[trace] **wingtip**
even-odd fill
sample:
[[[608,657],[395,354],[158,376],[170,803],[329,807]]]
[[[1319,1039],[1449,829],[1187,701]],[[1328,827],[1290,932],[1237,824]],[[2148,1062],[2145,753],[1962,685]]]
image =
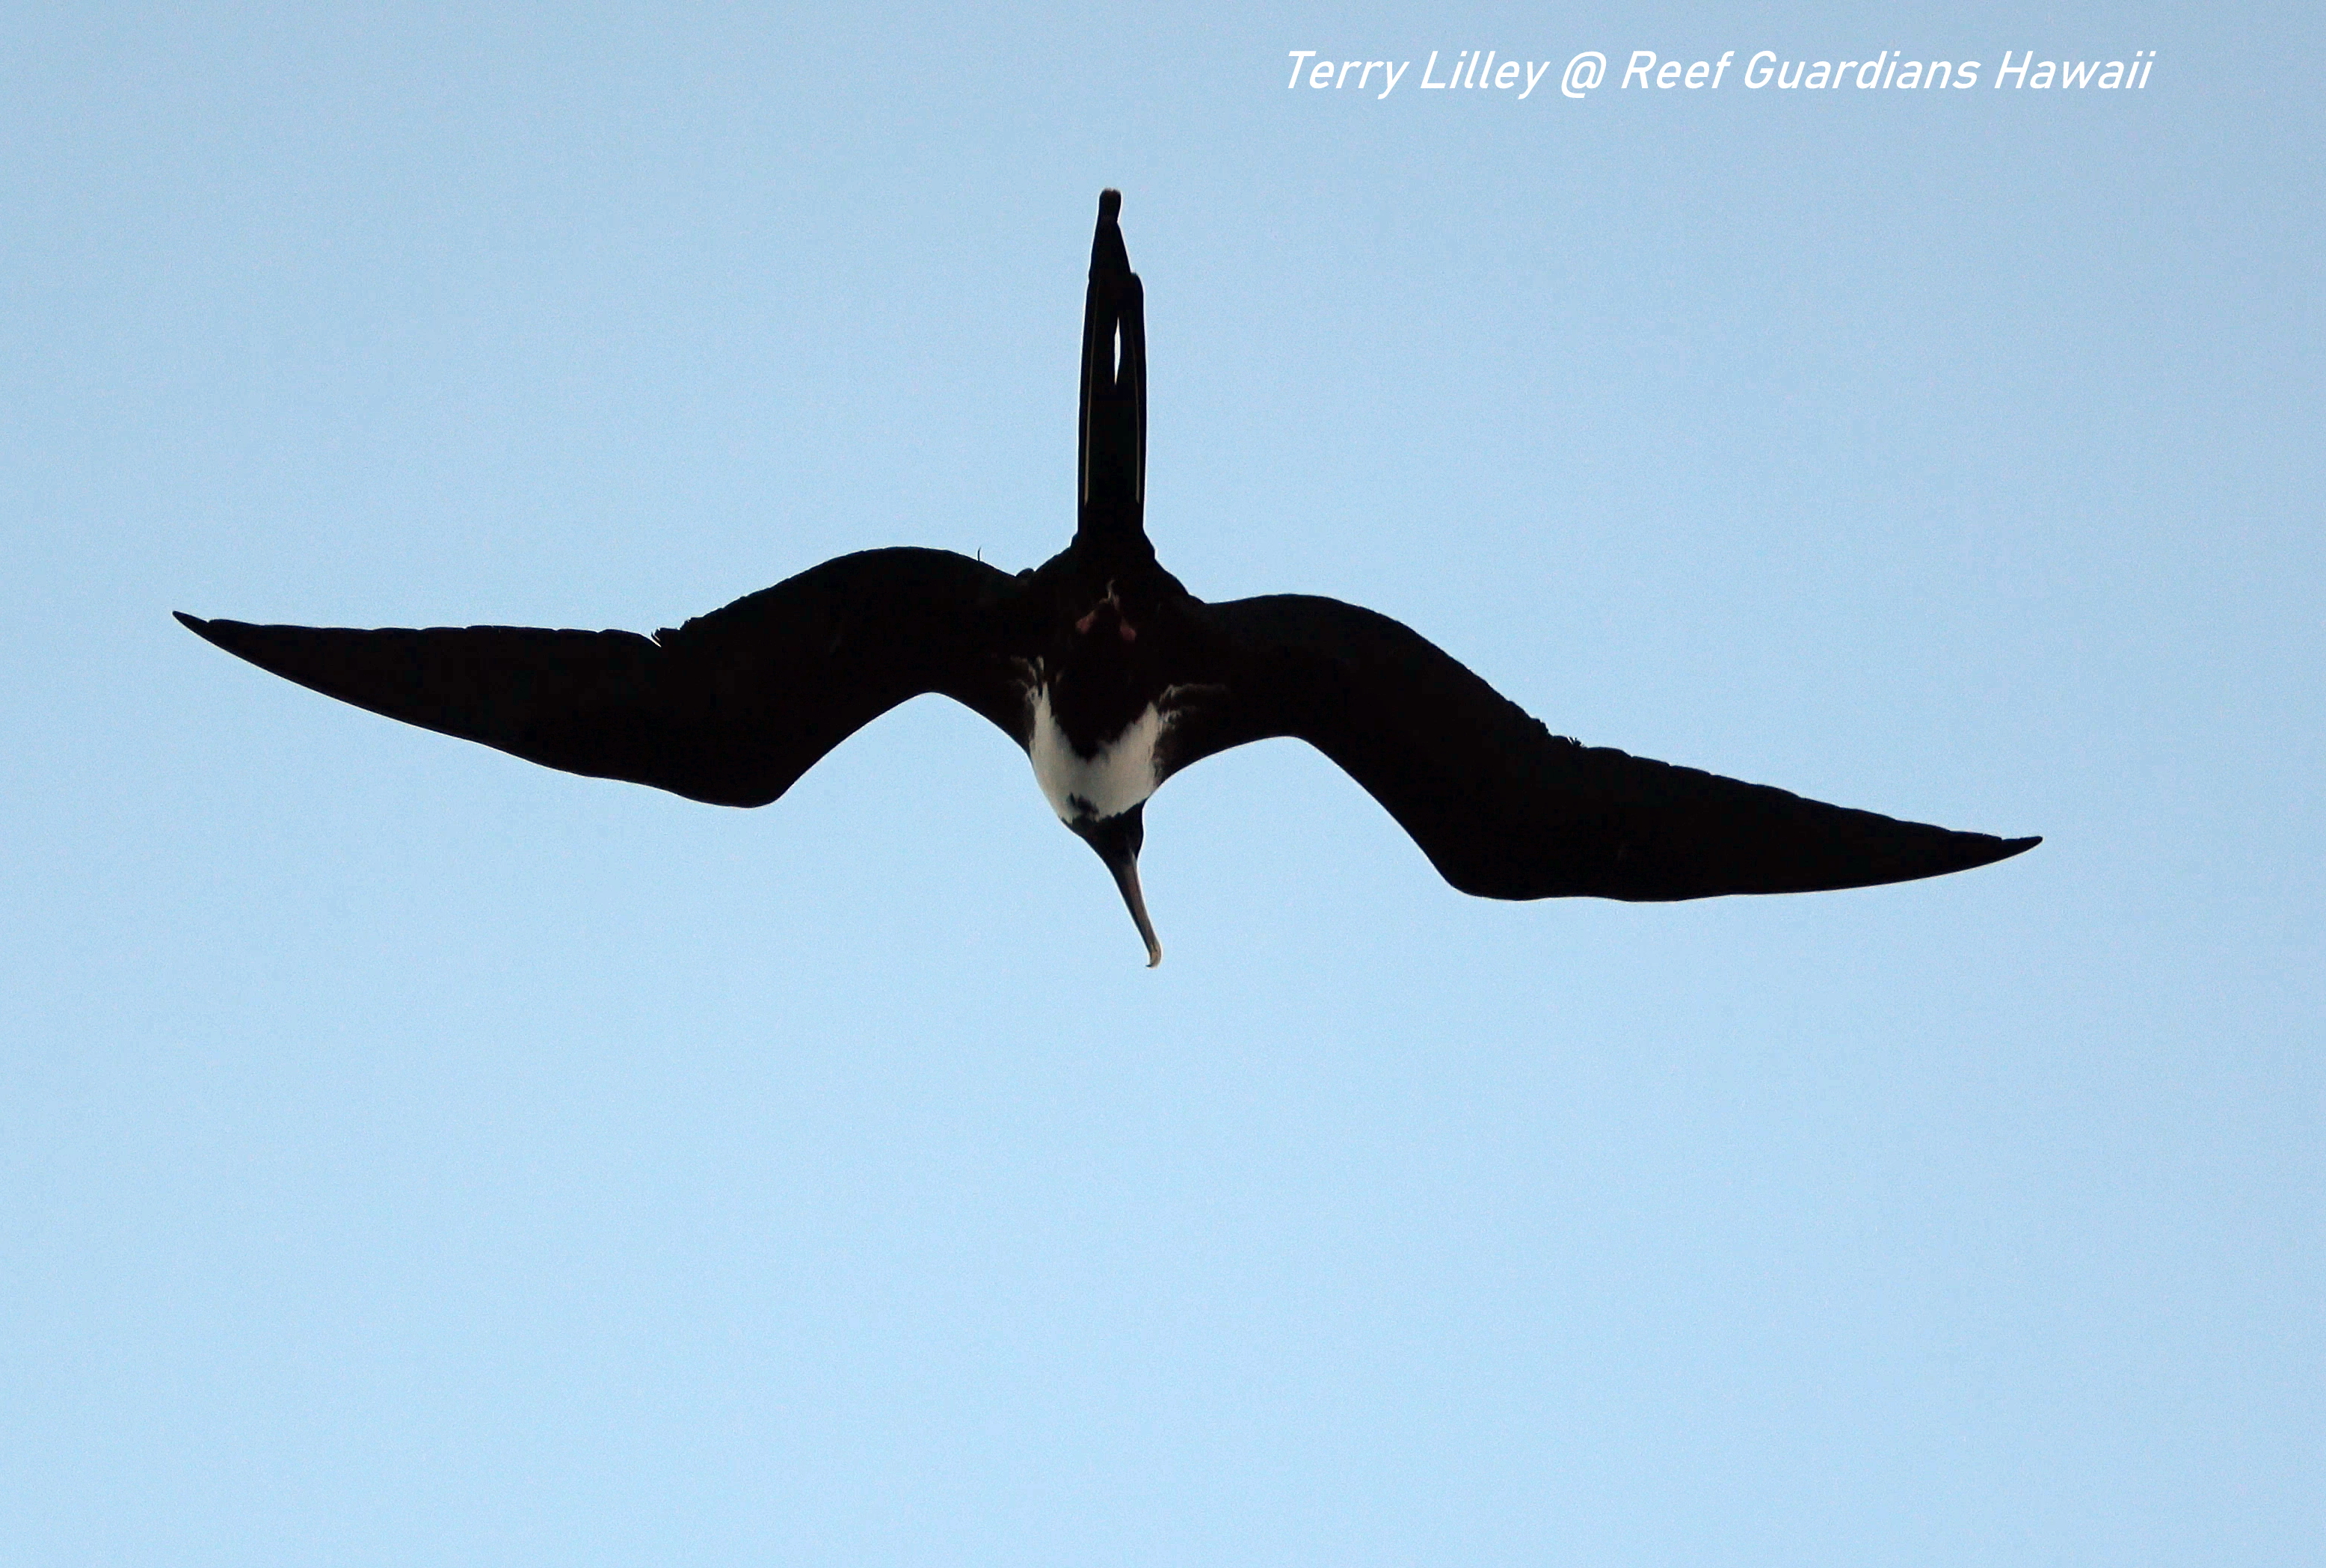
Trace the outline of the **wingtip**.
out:
[[[2043,842],[2040,836],[2025,836],[2015,838],[1990,838],[1977,857],[1957,869],[1966,870],[1997,863],[2025,853]]]
[[[205,631],[208,623],[201,619],[191,615],[185,612],[173,611],[172,613],[176,620],[189,630],[200,634]]]
[[[1102,219],[1110,221],[1118,219],[1122,200],[1121,193],[1118,189],[1109,187],[1103,190],[1099,199],[1099,213]]]

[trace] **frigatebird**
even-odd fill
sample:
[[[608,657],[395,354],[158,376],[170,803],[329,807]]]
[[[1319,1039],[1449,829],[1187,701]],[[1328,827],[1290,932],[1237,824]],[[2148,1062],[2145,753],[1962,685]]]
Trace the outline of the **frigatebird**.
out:
[[[848,735],[910,697],[941,692],[993,722],[1026,751],[1047,803],[1108,866],[1154,965],[1162,956],[1138,880],[1145,802],[1168,777],[1200,759],[1261,738],[1296,736],[1323,751],[1384,806],[1454,888],[1504,901],[1584,895],[1636,901],[1821,891],[1895,882],[1969,869],[2018,854],[2038,844],[1903,821],[1560,737],[1418,633],[1385,615],[1325,597],[1281,594],[1207,603],[1159,565],[1144,528],[1147,374],[1142,290],[1119,228],[1120,192],[1102,192],[1088,279],[1081,361],[1078,528],[1061,555],[1014,575],[952,551],[905,546],[845,555],[651,639],[628,631],[498,627],[354,630],[177,618],[208,640],[273,673],[366,709],[573,773],[638,782],[717,805],[768,805]]]

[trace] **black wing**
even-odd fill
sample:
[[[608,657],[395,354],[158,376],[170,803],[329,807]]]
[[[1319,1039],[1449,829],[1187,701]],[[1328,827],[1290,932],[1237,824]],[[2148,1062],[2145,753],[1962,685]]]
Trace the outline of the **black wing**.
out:
[[[1309,596],[1271,596],[1188,608],[1215,689],[1194,691],[1170,733],[1166,764],[1173,769],[1236,744],[1270,736],[1297,736],[1321,750],[1384,806],[1451,884],[1467,893],[1511,900],[1582,895],[1640,901],[1828,890],[1904,881],[1968,869],[2015,854],[2040,842],[1953,831],[1816,802],[1791,794],[1559,738],[1450,657],[1396,621],[1344,602]]]
[[[758,807],[775,799],[823,755],[867,723],[911,696],[935,691],[963,702],[1024,743],[1022,706],[1006,662],[1017,580],[994,568],[946,551],[896,547],[842,556],[651,639],[635,633],[495,627],[373,630],[256,625],[178,616],[194,632],[266,670],[366,709],[571,772],[640,782],[713,804]]]

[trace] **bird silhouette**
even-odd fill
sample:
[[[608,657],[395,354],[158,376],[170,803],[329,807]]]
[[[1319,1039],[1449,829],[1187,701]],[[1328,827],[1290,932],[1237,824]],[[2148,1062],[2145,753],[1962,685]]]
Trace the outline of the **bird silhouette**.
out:
[[[497,627],[354,630],[177,618],[202,638],[260,667],[357,706],[573,773],[635,781],[720,806],[766,806],[850,734],[910,697],[938,692],[985,716],[1024,749],[1050,807],[1108,866],[1154,966],[1162,957],[1137,874],[1145,802],[1171,774],[1209,755],[1265,737],[1297,736],[1329,757],[1385,807],[1455,889],[1503,901],[1580,895],[1642,901],[1833,890],[1943,875],[2015,855],[2038,843],[1912,823],[1576,742],[1553,733],[1451,657],[1394,619],[1326,597],[1270,595],[1215,603],[1197,599],[1159,565],[1144,528],[1147,379],[1142,285],[1128,262],[1116,191],[1102,192],[1089,273],[1081,363],[1078,525],[1069,546],[1041,566],[1013,574],[951,551],[905,546],[842,555],[652,638],[628,631]]]

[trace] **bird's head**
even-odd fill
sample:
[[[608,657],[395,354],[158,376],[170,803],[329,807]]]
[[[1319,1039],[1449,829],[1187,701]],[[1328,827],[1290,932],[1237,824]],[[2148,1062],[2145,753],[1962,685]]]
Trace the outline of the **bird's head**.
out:
[[[1081,817],[1066,825],[1098,854],[1114,878],[1148,952],[1149,968],[1158,966],[1163,953],[1145,907],[1138,871],[1138,856],[1143,842],[1143,802],[1110,817]]]

